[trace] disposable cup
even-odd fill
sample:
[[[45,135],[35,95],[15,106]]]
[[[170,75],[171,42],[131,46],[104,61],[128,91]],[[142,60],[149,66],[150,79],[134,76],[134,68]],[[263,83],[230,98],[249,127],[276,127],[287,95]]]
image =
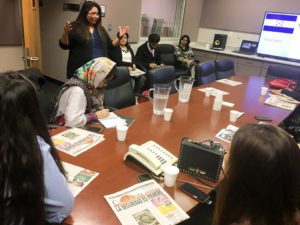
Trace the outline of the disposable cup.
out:
[[[179,169],[175,166],[167,166],[164,170],[164,182],[165,186],[169,187],[173,187],[175,184],[177,177],[179,173]]]
[[[116,127],[117,133],[117,137],[118,141],[125,141],[128,129],[128,127],[124,125],[120,125]]]
[[[261,95],[266,95],[266,94],[268,90],[268,88],[266,87],[261,87]]]
[[[237,119],[239,115],[239,112],[235,110],[230,110],[230,122],[236,122]]]
[[[173,109],[169,108],[165,108],[164,111],[164,120],[166,121],[170,121],[173,113]]]

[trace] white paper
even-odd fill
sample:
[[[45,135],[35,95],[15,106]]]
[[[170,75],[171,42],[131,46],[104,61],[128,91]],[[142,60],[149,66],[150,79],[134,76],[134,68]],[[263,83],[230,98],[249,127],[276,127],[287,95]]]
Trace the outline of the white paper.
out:
[[[232,107],[236,104],[229,102],[223,101],[222,104],[224,106]]]
[[[127,124],[125,119],[123,119],[114,113],[112,112],[110,112],[108,117],[101,119],[99,119],[99,120],[104,127],[107,128],[113,128],[119,125],[124,125],[126,126]]]
[[[227,79],[222,79],[215,81],[221,83],[222,83],[232,86],[236,86],[242,84],[241,82],[231,80]]]
[[[201,88],[197,90],[203,92],[204,92],[204,93],[208,91],[212,94],[210,95],[217,96],[218,94],[225,95],[229,94],[229,93],[212,87],[207,87],[205,88]]]
[[[131,70],[130,72],[130,76],[132,76],[137,77],[145,74],[145,72],[136,68],[134,69],[136,70]]]
[[[274,95],[270,94],[270,97],[265,100],[265,104],[281,108],[293,111],[296,108],[297,104],[288,102],[289,101],[283,100],[282,101],[282,96],[278,95]]]

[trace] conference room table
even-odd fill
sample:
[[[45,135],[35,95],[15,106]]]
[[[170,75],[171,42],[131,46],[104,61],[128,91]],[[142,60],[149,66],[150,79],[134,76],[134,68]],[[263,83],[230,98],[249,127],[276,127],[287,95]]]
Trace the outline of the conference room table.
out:
[[[187,137],[199,141],[210,139],[220,142],[228,152],[229,144],[215,137],[218,132],[230,124],[239,127],[247,123],[257,123],[254,116],[270,116],[273,120],[269,123],[277,125],[289,115],[291,111],[263,104],[266,97],[260,95],[262,86],[267,86],[264,77],[252,76],[253,77],[241,76],[234,76],[229,79],[241,82],[243,83],[237,86],[230,86],[219,82],[215,82],[193,88],[190,99],[188,103],[182,103],[178,101],[178,93],[170,94],[167,107],[172,108],[174,112],[170,122],[164,121],[163,116],[158,116],[153,114],[152,105],[150,101],[115,111],[116,114],[133,117],[136,121],[129,127],[126,140],[123,142],[117,141],[116,133],[116,129],[105,129],[103,132],[106,140],[76,157],[60,152],[61,159],[66,162],[94,171],[99,172],[99,174],[75,199],[75,203],[74,208],[71,214],[65,221],[66,224],[82,225],[111,225],[120,224],[118,219],[104,198],[104,195],[115,193],[131,186],[137,183],[137,175],[148,171],[132,161],[123,161],[123,156],[128,150],[129,144],[136,144],[140,145],[150,140],[155,141],[178,157],[180,149],[180,145],[182,137]],[[177,187],[183,183],[177,180],[175,187],[171,188],[164,187],[163,181],[158,181],[183,210],[187,212],[196,206],[198,202],[182,192]],[[223,106],[221,111],[213,111],[212,108],[214,100],[214,96],[206,97],[204,93],[199,91],[198,88],[213,87],[230,93],[228,95],[224,95],[223,100],[229,102],[234,103],[234,107]],[[233,109],[245,113],[235,123],[229,122],[229,112]],[[178,179],[200,184],[200,182],[186,174],[180,173]],[[53,135],[67,128],[60,128],[53,131]],[[207,193],[211,190],[204,188],[199,188]]]

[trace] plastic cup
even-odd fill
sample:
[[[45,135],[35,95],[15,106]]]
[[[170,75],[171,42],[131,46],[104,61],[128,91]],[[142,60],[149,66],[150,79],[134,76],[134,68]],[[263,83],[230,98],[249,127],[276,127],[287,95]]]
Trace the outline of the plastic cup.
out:
[[[175,184],[177,177],[179,173],[179,169],[175,166],[167,166],[164,170],[164,182],[165,186],[169,187],[173,187]]]
[[[173,113],[173,109],[169,108],[165,108],[164,111],[164,120],[166,121],[170,121]]]
[[[128,127],[124,125],[120,125],[116,127],[117,133],[117,137],[118,141],[125,141],[128,129]]]
[[[235,110],[230,110],[230,122],[236,122],[237,119],[239,115],[239,112]]]
[[[268,88],[266,87],[261,87],[261,95],[266,95],[266,94],[268,90]]]

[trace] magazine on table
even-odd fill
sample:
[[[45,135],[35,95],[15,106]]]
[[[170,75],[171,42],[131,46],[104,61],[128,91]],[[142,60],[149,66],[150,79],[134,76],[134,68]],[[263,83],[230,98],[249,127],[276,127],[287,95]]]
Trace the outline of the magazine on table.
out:
[[[222,83],[232,86],[236,86],[242,84],[241,82],[231,80],[227,79],[222,79],[215,81],[221,83]]]
[[[269,99],[268,97],[265,101],[265,104],[281,108],[293,111],[296,108],[298,101],[296,101],[292,99],[287,96],[279,95],[274,95],[270,94]]]
[[[126,224],[135,225],[139,225],[150,224],[161,225],[165,224],[171,225],[176,224],[180,222],[189,218],[189,217],[177,204],[163,189],[157,182],[153,180],[143,182],[139,183],[121,191],[113,194],[104,196],[104,197],[118,218],[122,225],[128,225]]]
[[[224,129],[220,130],[216,136],[218,138],[222,140],[227,142],[231,142],[233,137],[235,133],[239,128],[233,125],[229,125]]]
[[[73,156],[76,156],[86,151],[104,140],[104,135],[95,133],[96,132],[92,132],[78,128],[71,128],[67,130],[60,133],[56,135],[52,136],[52,140],[54,144],[54,145],[57,149],[66,153]]]
[[[205,92],[209,91],[211,95],[216,96],[219,94],[226,95],[230,93],[211,87],[205,87],[207,88],[203,88],[197,89],[200,91],[205,93]]]
[[[68,187],[69,189],[72,193],[75,198],[89,183],[99,175],[99,173],[68,163],[64,162],[62,162],[67,176],[68,182]]]

